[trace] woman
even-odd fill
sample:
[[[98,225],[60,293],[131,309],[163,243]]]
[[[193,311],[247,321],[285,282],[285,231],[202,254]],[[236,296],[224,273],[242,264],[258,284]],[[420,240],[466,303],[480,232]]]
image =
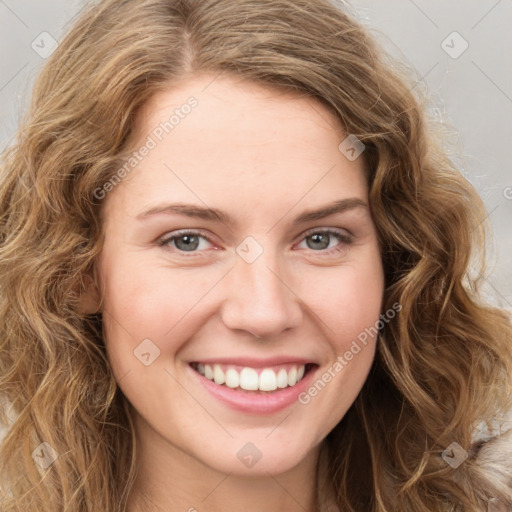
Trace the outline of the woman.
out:
[[[512,366],[510,318],[478,301],[478,279],[469,275],[471,257],[483,247],[483,206],[475,191],[459,174],[430,133],[419,100],[356,22],[329,1],[169,0],[106,0],[86,10],[47,63],[35,86],[32,106],[14,145],[4,156],[1,189],[1,388],[11,425],[2,445],[2,510],[148,511],[159,510],[456,511],[512,508],[511,434],[506,432]]]

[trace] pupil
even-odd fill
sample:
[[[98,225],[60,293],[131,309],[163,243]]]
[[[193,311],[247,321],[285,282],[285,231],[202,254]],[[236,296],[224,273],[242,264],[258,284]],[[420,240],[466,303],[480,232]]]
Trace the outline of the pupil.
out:
[[[329,244],[328,238],[327,234],[314,234],[309,237],[312,241],[313,239],[313,244],[319,243],[323,246],[319,247],[311,247],[309,248],[325,249]],[[323,242],[322,244],[322,240],[323,238]]]
[[[196,236],[187,235],[183,235],[180,237],[175,241],[178,248],[187,251],[189,251],[197,249],[198,243],[198,237]],[[180,247],[180,245],[183,240],[184,244],[184,245]]]

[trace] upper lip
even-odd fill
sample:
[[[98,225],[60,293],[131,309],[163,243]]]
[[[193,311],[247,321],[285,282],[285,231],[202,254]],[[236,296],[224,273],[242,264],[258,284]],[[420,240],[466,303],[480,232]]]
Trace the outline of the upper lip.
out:
[[[198,359],[190,362],[192,362],[212,365],[213,364],[236,365],[255,368],[266,368],[286,364],[290,364],[305,365],[309,363],[316,364],[313,360],[309,359],[286,356],[276,356],[278,357],[267,358],[237,357],[226,357]]]

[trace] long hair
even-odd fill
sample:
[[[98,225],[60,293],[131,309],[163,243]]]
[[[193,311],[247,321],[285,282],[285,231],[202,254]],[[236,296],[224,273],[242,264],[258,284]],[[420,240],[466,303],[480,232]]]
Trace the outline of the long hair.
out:
[[[400,68],[380,49],[366,30],[332,0],[108,0],[87,6],[37,77],[31,103],[14,141],[2,156],[0,192],[0,393],[3,420],[9,427],[0,449],[0,507],[3,512],[123,511],[136,473],[138,455],[129,404],[118,387],[105,353],[101,314],[81,315],[79,305],[86,275],[94,275],[95,262],[102,248],[101,201],[94,193],[112,177],[126,157],[138,109],[156,93],[200,72],[241,76],[267,86],[321,100],[341,121],[347,133],[363,142],[372,215],[377,228],[385,274],[384,312],[399,303],[402,311],[382,327],[372,369],[354,404],[324,441],[317,495],[325,511],[328,495],[341,511],[483,511],[492,496],[512,506],[512,493],[504,475],[478,464],[478,455],[486,443],[472,440],[475,427],[483,420],[488,422],[510,407],[512,363],[510,318],[504,312],[486,305],[477,297],[485,260],[485,211],[479,196],[452,164],[426,117],[424,101]],[[469,456],[456,470],[441,455],[455,441]]]

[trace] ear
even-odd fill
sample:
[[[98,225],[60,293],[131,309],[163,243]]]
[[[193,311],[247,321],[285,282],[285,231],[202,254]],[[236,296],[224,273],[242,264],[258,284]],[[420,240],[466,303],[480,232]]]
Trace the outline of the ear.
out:
[[[82,281],[82,285],[80,293],[78,312],[80,314],[93,314],[101,312],[101,296],[95,279],[89,274],[84,274]]]

